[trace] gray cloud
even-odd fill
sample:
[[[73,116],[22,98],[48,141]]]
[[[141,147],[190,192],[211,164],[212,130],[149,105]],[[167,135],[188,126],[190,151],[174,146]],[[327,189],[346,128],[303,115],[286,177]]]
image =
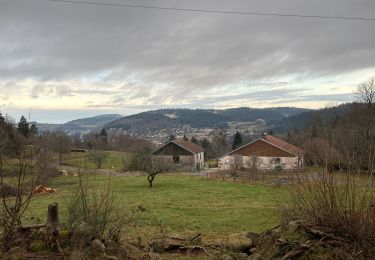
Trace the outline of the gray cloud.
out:
[[[222,102],[244,99],[261,101],[283,98],[287,100],[334,100],[347,101],[346,97],[334,94],[323,97],[309,94],[305,87],[300,87],[303,94],[298,96],[290,83],[298,85],[323,77],[328,78],[351,72],[375,68],[375,45],[374,22],[325,20],[194,13],[90,6],[55,3],[42,0],[30,1],[0,1],[0,81],[14,82],[13,88],[18,88],[17,82],[26,79],[33,79],[39,82],[29,92],[30,97],[42,99],[51,96],[103,95],[102,103],[94,102],[88,106],[109,106],[106,102],[112,102],[117,106],[155,107],[175,101],[176,106],[185,105],[195,106],[204,99],[207,106],[214,106]],[[217,0],[176,2],[171,0],[143,0],[142,4],[193,8],[311,14],[373,17],[375,2],[370,0],[353,1],[349,0],[316,1],[298,0],[249,1],[245,0],[233,1]],[[96,84],[94,88],[70,86],[63,82],[71,80],[88,80]],[[133,99],[143,99],[139,105],[129,104]],[[121,87],[111,86],[111,82],[124,82]],[[51,81],[62,82],[59,86],[49,85]]]

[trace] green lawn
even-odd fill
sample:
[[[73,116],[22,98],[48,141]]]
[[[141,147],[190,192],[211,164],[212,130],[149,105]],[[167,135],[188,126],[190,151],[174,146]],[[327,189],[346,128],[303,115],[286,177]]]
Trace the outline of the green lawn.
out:
[[[95,163],[89,157],[89,152],[83,153],[75,152],[71,152],[63,155],[63,164],[65,165],[90,169],[96,169],[97,167]],[[113,169],[121,171],[124,167],[124,159],[125,163],[129,163],[129,159],[131,154],[127,152],[113,151],[103,151],[106,153],[107,157],[104,161],[101,168],[106,169]]]
[[[112,185],[117,198],[117,206],[129,209],[141,205],[149,210],[149,215],[163,224],[166,231],[180,234],[201,233],[211,237],[221,236],[226,234],[248,230],[258,232],[276,225],[278,221],[277,205],[285,200],[286,192],[283,188],[269,187],[261,185],[254,185],[208,180],[199,177],[170,175],[157,176],[153,189],[147,188],[146,176],[118,177],[112,177]],[[77,177],[58,177],[53,180],[52,187],[57,189],[57,193],[36,195],[31,204],[26,218],[34,217],[33,222],[38,218],[43,221],[48,204],[52,202],[59,202],[61,206],[62,221],[66,212],[65,206],[68,201],[72,190],[77,182]],[[90,181],[98,183],[105,183],[107,178],[103,176],[91,177]],[[148,223],[144,230],[151,230],[158,227],[155,223]]]

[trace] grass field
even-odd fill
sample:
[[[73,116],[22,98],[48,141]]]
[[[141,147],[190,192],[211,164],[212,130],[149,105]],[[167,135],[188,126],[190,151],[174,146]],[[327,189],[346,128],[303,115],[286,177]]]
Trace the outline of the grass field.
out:
[[[153,188],[147,188],[146,176],[112,177],[112,185],[116,198],[116,205],[125,209],[134,208],[141,205],[147,209],[150,217],[158,221],[168,233],[188,234],[195,233],[201,233],[208,237],[219,237],[231,233],[243,231],[253,231],[258,232],[276,225],[279,219],[277,209],[277,205],[284,202],[288,192],[283,188],[272,187],[261,185],[253,185],[209,180],[192,176],[164,175],[157,177]],[[66,206],[72,190],[78,181],[77,177],[56,177],[50,185],[57,189],[57,193],[36,195],[33,200],[27,213],[27,218],[34,217],[32,221],[35,222],[36,218],[43,220],[46,213],[47,205],[52,202],[59,202],[61,206],[60,213],[63,222],[66,211]],[[154,222],[147,222],[140,232],[152,232],[160,227]],[[105,183],[108,177],[102,176],[89,177],[91,182],[99,184]]]
[[[97,167],[95,163],[89,157],[89,152],[84,153],[72,152],[63,155],[63,164],[69,166],[85,168],[90,169],[96,169]],[[124,167],[124,159],[125,163],[129,163],[129,159],[131,155],[130,153],[117,151],[105,151],[107,157],[104,161],[101,168],[106,169],[113,169],[121,171]]]

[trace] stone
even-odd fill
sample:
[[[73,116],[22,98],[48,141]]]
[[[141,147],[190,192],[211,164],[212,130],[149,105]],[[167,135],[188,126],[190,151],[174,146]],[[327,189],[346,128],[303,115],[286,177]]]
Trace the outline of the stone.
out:
[[[94,255],[99,256],[103,255],[104,256],[106,252],[104,251],[106,250],[105,246],[102,241],[98,239],[94,239],[91,243],[90,245],[91,247],[91,254]]]
[[[239,252],[247,253],[253,245],[253,240],[246,236],[246,233],[241,233],[239,234],[235,234],[231,235],[228,239],[227,246],[228,248],[234,251]]]
[[[256,253],[252,255],[247,258],[247,260],[263,260],[263,258],[260,254]]]
[[[161,239],[157,239],[157,240],[152,241],[149,245],[152,250],[152,252],[156,253],[160,253],[164,252],[165,249],[167,245],[165,240]]]
[[[294,221],[290,221],[288,224],[288,231],[293,233],[294,232],[299,228],[300,228],[301,225],[299,221],[297,221],[293,220]]]

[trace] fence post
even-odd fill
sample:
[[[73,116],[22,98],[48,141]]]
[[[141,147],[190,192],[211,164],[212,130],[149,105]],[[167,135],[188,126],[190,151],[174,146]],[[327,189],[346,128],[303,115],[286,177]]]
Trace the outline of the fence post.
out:
[[[58,246],[58,242],[59,232],[57,228],[58,224],[58,203],[55,202],[49,205],[48,206],[48,210],[47,219],[46,230],[48,242],[50,246],[54,247]]]

